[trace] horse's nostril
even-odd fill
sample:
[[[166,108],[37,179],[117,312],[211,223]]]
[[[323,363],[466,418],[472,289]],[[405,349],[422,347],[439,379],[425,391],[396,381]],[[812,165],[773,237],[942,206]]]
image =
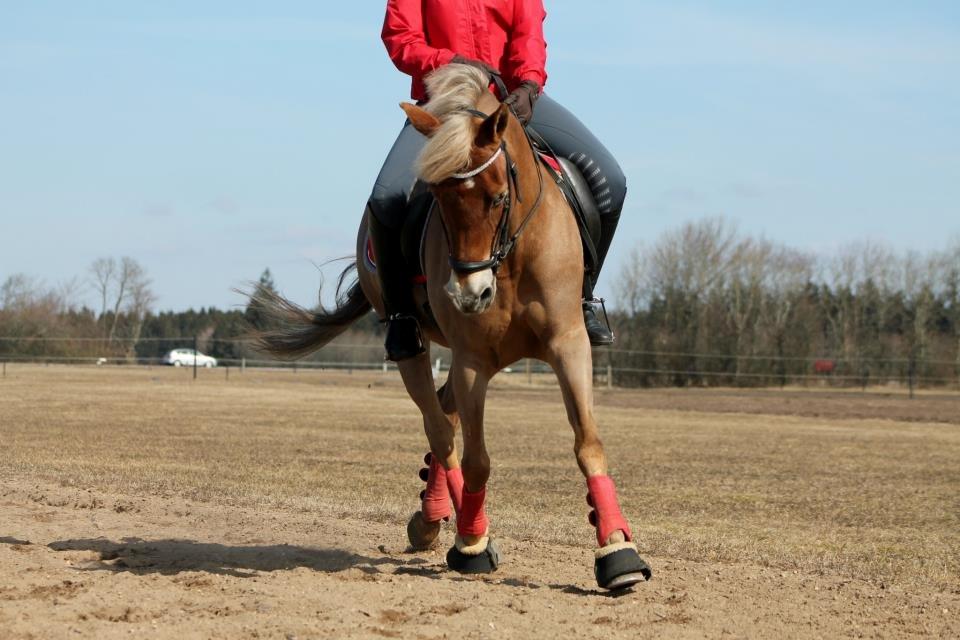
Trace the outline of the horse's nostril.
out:
[[[492,300],[493,296],[493,288],[488,286],[484,289],[479,298],[480,302],[484,303],[488,303]]]

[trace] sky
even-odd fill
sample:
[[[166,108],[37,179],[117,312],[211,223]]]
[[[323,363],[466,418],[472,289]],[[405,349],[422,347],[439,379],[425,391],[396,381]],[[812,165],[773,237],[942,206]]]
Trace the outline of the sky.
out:
[[[91,261],[102,256],[134,256],[152,277],[158,309],[237,308],[244,299],[234,291],[269,267],[280,290],[303,305],[316,303],[321,264],[352,252],[359,218],[376,174],[404,119],[397,103],[408,98],[409,80],[392,66],[379,39],[385,2],[170,0],[163,2],[34,0],[0,3],[0,281],[22,272],[52,286],[73,278],[86,279]],[[628,178],[628,198],[599,292],[607,296],[629,251],[690,220],[727,216],[745,233],[824,254],[864,238],[902,250],[936,250],[960,230],[960,9],[956,0],[755,2],[745,1],[547,0],[548,92],[585,122],[618,158]],[[92,287],[79,291],[80,302],[95,305]]]

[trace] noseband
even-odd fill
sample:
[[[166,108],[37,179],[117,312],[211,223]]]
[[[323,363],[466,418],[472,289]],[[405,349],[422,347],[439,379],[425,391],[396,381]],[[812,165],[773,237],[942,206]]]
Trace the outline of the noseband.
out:
[[[543,177],[532,141],[525,128],[523,128],[538,172],[539,188],[537,198],[519,226],[516,232],[510,235],[509,225],[512,201],[515,196],[518,203],[522,203],[522,197],[518,182],[519,174],[517,166],[512,160],[505,140],[501,141],[501,146],[484,162],[468,172],[451,174],[451,179],[462,180],[470,179],[484,172],[495,163],[500,156],[504,156],[508,181],[508,192],[502,206],[502,211],[492,243],[490,258],[480,261],[462,261],[449,254],[449,263],[453,271],[459,275],[467,275],[488,269],[496,273],[501,264],[514,249],[521,234],[542,202],[543,192]],[[476,117],[486,119],[490,115],[474,109],[464,110]],[[447,241],[448,249],[451,245],[448,230],[441,214],[440,219]]]

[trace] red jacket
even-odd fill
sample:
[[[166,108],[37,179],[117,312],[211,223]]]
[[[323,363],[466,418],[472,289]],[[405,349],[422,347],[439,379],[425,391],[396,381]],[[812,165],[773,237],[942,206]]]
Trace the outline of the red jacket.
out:
[[[524,80],[532,80],[542,88],[546,82],[546,45],[543,35],[543,22],[546,16],[542,0],[388,0],[382,38],[391,59],[399,70],[413,77],[412,96],[415,100],[427,99],[423,78],[431,71],[450,62],[455,54],[484,61],[500,70],[509,89],[513,89]]]

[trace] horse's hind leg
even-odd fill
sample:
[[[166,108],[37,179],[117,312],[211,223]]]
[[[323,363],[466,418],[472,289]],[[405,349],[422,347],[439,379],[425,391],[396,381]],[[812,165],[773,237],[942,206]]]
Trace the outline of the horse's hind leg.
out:
[[[587,481],[588,489],[587,501],[592,509],[589,520],[596,529],[599,548],[595,555],[595,573],[599,586],[608,589],[620,589],[650,578],[652,572],[639,555],[627,522],[620,510],[613,481],[607,474],[607,461],[593,414],[592,356],[587,338],[579,332],[551,342],[550,362],[558,377],[569,421],[575,433],[575,453],[578,464]]]
[[[443,404],[449,405],[442,388],[439,393],[434,391],[434,382],[428,352],[397,364],[408,393],[422,413],[425,431],[430,447],[430,453],[424,461],[429,467],[421,471],[421,478],[427,482],[426,490],[421,495],[421,509],[412,516],[407,528],[408,538],[412,547],[416,549],[423,549],[431,547],[438,537],[442,521],[451,515],[450,505],[451,497],[458,505],[462,488],[462,483],[454,438],[457,418],[455,412],[445,412]],[[455,469],[456,473],[448,474],[450,469]]]

